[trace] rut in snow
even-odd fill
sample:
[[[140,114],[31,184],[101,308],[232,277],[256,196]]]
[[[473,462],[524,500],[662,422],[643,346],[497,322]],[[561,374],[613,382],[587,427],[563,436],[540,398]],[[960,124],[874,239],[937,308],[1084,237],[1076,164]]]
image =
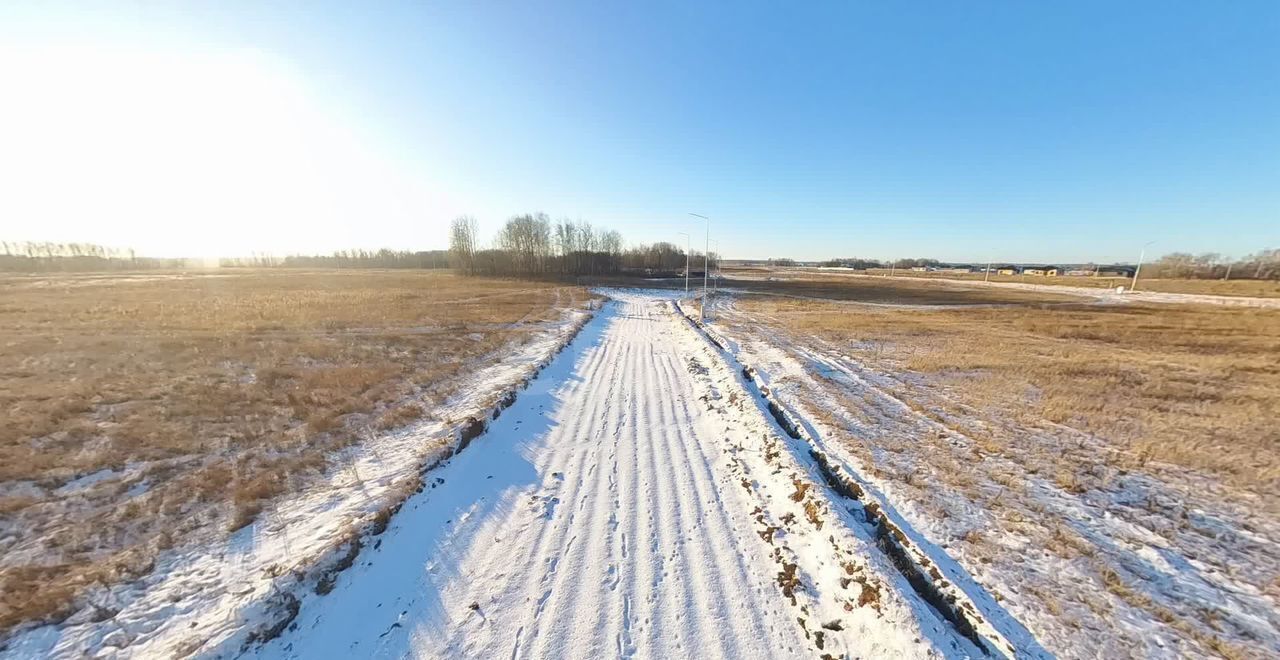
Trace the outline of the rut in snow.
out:
[[[621,294],[468,450],[431,473],[440,485],[408,500],[375,547],[339,577],[328,596],[307,595],[292,629],[252,653],[268,657],[400,656],[514,658],[625,657],[817,657],[824,653],[918,657],[971,654],[975,649],[931,614],[883,561],[835,554],[874,553],[874,540],[861,538],[832,515],[826,528],[805,523],[802,507],[834,512],[832,505],[787,497],[796,488],[789,456],[773,453],[768,464],[754,448],[769,435],[767,421],[758,412],[725,405],[725,390],[738,386],[723,365],[704,366],[715,358],[664,302],[648,294]],[[862,607],[844,572],[856,562],[881,595],[873,607]],[[780,587],[779,556],[788,564],[786,597]],[[755,525],[763,519],[777,531],[763,537]]]

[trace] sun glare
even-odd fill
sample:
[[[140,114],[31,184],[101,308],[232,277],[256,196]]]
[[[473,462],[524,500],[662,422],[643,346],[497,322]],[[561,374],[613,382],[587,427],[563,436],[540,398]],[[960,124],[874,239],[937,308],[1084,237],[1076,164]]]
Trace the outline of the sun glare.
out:
[[[256,50],[207,53],[162,53],[116,48],[10,49],[0,60],[0,79],[7,96],[0,108],[0,177],[7,192],[0,200],[7,238],[80,241],[132,247],[144,254],[203,257],[264,252],[319,252],[369,243],[364,217],[376,217],[383,223],[409,222],[429,201],[420,186],[361,142],[303,83],[287,64]]]

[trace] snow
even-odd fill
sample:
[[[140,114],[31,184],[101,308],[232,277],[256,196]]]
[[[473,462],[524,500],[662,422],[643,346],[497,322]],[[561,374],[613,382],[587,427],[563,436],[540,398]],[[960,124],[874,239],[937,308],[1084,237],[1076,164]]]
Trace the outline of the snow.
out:
[[[88,489],[96,484],[113,478],[117,476],[116,472],[108,467],[88,474],[83,475],[68,482],[54,491],[54,495],[63,496]]]
[[[564,350],[549,359],[570,329],[563,324],[493,367],[480,370],[438,419],[494,416],[485,432],[447,460],[454,429],[434,420],[365,442],[345,457],[328,484],[299,494],[228,540],[172,552],[141,582],[102,590],[95,603],[114,617],[81,612],[63,624],[20,632],[0,652],[0,657],[156,657],[169,656],[291,658],[406,657],[551,658],[630,657],[907,657],[1044,656],[1034,637],[896,511],[888,516],[906,532],[907,562],[933,561],[953,584],[949,596],[978,615],[979,633],[965,635],[920,593],[869,524],[868,501],[854,502],[829,487],[812,453],[818,441],[807,432],[793,438],[770,413],[764,393],[785,379],[747,378],[739,362],[680,314],[674,291],[606,290],[611,299]],[[423,489],[409,496],[384,528],[351,537],[424,464]],[[509,408],[493,409],[494,397],[526,382]]]
[[[907,276],[870,275],[859,273],[839,273],[843,277],[866,278],[886,278],[905,281],[937,283],[968,288],[989,287],[1077,295],[1095,299],[1102,302],[1122,303],[1127,302],[1147,302],[1173,304],[1202,304],[1264,308],[1280,308],[1280,298],[1273,298],[1227,295],[1156,292],[1139,289],[1135,291],[1122,287],[1118,289],[1056,284],[1040,284],[1032,282],[990,282],[944,278],[946,277],[926,278]],[[823,268],[819,270],[842,270]]]
[[[1019,627],[1052,652],[1073,656],[1187,657],[1208,653],[1200,638],[1216,633],[1239,647],[1280,652],[1280,613],[1270,579],[1280,568],[1280,528],[1257,499],[1192,471],[1154,463],[1149,470],[1114,474],[1105,486],[1078,494],[1065,491],[1040,469],[1035,452],[1074,451],[1081,469],[1096,469],[1089,456],[1102,464],[1108,450],[1100,439],[1059,426],[1052,431],[977,413],[965,420],[941,416],[946,391],[914,373],[877,368],[866,347],[780,332],[766,317],[738,310],[728,296],[712,307],[712,331],[729,338],[735,356],[756,368],[776,398],[794,412],[819,445],[843,462],[909,537],[994,622],[1006,621],[1017,639]],[[984,427],[1021,439],[1006,455],[990,454],[975,462],[967,429]],[[1122,599],[1097,572],[1099,564],[1116,571],[1134,595]],[[1044,542],[1062,533],[1077,540],[1079,550],[1049,550]],[[956,469],[975,485],[966,491],[947,488]],[[1017,475],[1024,491],[1007,490],[999,475]],[[919,487],[903,482],[904,471],[920,476]],[[970,530],[981,534],[978,543],[965,540]]]
[[[229,536],[174,549],[160,555],[151,574],[135,582],[99,588],[88,598],[92,604],[62,623],[19,630],[0,644],[0,658],[59,657],[143,657],[197,654],[207,656],[232,655],[270,613],[275,595],[300,587],[293,577],[325,562],[351,531],[387,505],[403,482],[454,445],[456,431],[449,421],[486,414],[495,396],[525,380],[563,344],[585,317],[583,312],[566,310],[559,323],[550,323],[530,342],[512,348],[512,353],[496,364],[477,370],[435,417],[395,432],[376,436],[331,459],[332,469],[326,481],[283,501],[251,525]],[[120,476],[108,469],[71,481],[62,487],[76,492]],[[130,487],[128,497],[146,492],[145,480]]]
[[[469,449],[429,475],[434,486],[409,500],[389,528],[325,596],[305,596],[296,625],[252,654],[265,658],[392,657],[812,657],[821,653],[898,657],[967,656],[977,652],[914,595],[857,527],[841,524],[841,509],[825,497],[718,355],[663,300],[669,293],[614,292],[613,301]],[[804,504],[791,496],[799,478],[828,523],[819,530],[803,519]],[[857,574],[880,591],[877,605],[858,605],[859,585],[840,586],[841,577]],[[780,566],[792,564],[798,581],[793,602],[779,587]],[[770,444],[779,450],[772,463],[765,455]],[[769,526],[777,529],[769,541],[760,532]]]

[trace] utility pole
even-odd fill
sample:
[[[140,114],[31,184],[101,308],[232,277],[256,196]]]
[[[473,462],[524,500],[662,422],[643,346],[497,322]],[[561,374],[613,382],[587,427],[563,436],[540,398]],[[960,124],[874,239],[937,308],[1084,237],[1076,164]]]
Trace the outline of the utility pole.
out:
[[[690,253],[690,234],[686,232],[678,232],[678,234],[686,236],[686,258],[685,281],[685,295],[687,298],[689,291],[689,275]]]
[[[1137,263],[1131,286],[1131,291],[1136,291],[1140,271],[1145,255],[1145,249],[1157,241],[1152,240],[1144,244],[1140,252],[1140,257]]]
[[[989,283],[989,277],[992,263],[989,258],[986,268],[984,276],[984,283]]]
[[[708,258],[710,246],[709,231],[709,225],[710,221],[709,217],[695,213],[688,213],[692,216],[704,219],[706,222],[706,233],[704,251],[704,282],[703,301],[700,307],[700,318],[705,321],[705,308],[707,303],[708,267]]]
[[[890,277],[893,277],[896,271],[896,259],[894,259],[891,263],[891,268]]]
[[[718,240],[714,242],[715,246],[717,276],[713,281],[713,293],[718,293],[718,282],[720,274],[719,251]],[[710,252],[707,257],[710,258]]]

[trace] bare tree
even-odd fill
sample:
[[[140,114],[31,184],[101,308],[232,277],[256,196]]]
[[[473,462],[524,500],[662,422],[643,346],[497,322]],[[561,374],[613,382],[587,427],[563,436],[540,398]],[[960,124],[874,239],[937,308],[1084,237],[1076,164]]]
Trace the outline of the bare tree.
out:
[[[476,271],[475,257],[476,249],[476,220],[470,216],[461,216],[453,220],[450,231],[450,254],[454,267],[470,275],[474,275]]]
[[[511,274],[528,276],[545,274],[547,270],[547,262],[551,254],[551,231],[550,222],[546,215],[541,213],[519,215],[508,220],[499,233],[497,240],[498,248],[506,253],[513,262]]]

